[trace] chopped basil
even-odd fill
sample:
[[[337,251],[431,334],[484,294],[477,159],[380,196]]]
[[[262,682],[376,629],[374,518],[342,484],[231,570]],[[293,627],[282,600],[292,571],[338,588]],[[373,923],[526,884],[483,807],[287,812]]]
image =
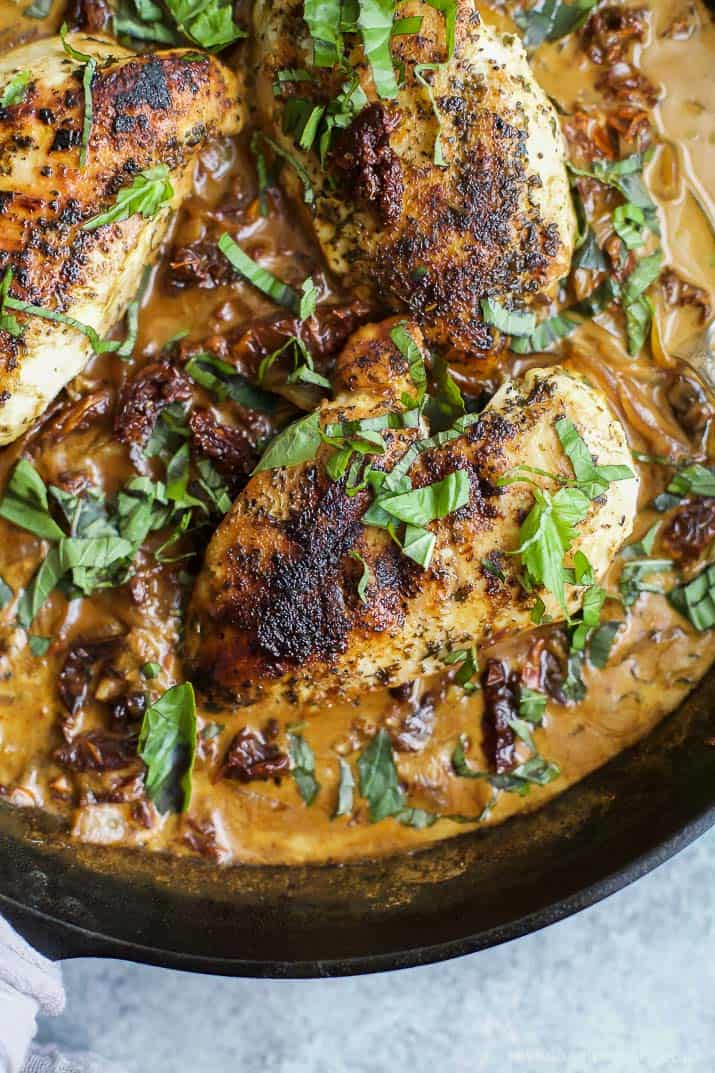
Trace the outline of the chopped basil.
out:
[[[593,317],[602,312],[618,298],[619,294],[618,286],[612,278],[608,277],[587,296],[571,306],[569,312],[578,314],[587,317]]]
[[[682,497],[691,494],[706,497],[715,497],[715,471],[698,463],[694,463],[678,471],[667,486],[667,492]]]
[[[422,527],[461,508],[469,501],[470,489],[468,475],[462,470],[457,470],[438,482],[406,492],[380,497],[380,506],[387,513],[399,520],[414,526]]]
[[[11,601],[14,597],[14,593],[12,589],[4,579],[0,575],[0,610],[4,609]]]
[[[151,276],[152,266],[146,265],[143,271],[139,287],[134,299],[128,305],[126,315],[127,335],[116,352],[118,357],[124,360],[131,359],[138,335],[138,327],[139,313]]]
[[[451,58],[454,52],[456,35],[457,5],[457,0],[427,0],[430,6],[443,13],[445,18],[445,26],[447,49],[447,59]]]
[[[479,687],[477,683],[472,680],[478,672],[478,667],[476,651],[473,647],[454,650],[443,655],[441,660],[447,665],[462,664],[453,679],[455,684],[461,686],[467,694],[476,691]]]
[[[0,290],[0,329],[8,331],[11,335],[18,336],[23,332],[15,317],[8,317],[6,311],[11,310],[68,326],[80,332],[88,338],[96,354],[118,351],[123,345],[120,340],[102,340],[94,328],[79,321],[72,317],[56,311],[48,310],[14,298],[10,295],[9,291],[13,276],[13,268],[7,267]]]
[[[572,649],[569,653],[567,660],[567,675],[562,687],[563,694],[570,702],[577,703],[585,698],[587,690],[582,677],[582,673],[585,655],[584,651]]]
[[[262,132],[256,132],[252,140],[252,146],[257,143],[259,137],[269,145],[275,154],[286,162],[296,173],[302,185],[304,202],[308,205],[313,205],[315,201],[315,192],[309,174],[301,162],[283,148],[269,136]],[[260,189],[264,190],[266,186],[262,184]],[[259,170],[259,179],[261,174]]]
[[[84,167],[87,160],[90,136],[93,119],[93,109],[92,84],[97,67],[97,62],[95,58],[76,49],[67,40],[68,28],[66,23],[63,23],[60,32],[63,48],[66,54],[83,65],[82,81],[84,98],[84,113],[79,161],[80,167]]]
[[[134,214],[140,214],[146,219],[153,217],[162,207],[170,202],[174,194],[174,189],[169,178],[169,169],[164,163],[140,172],[133,179],[131,184],[120,189],[117,193],[113,207],[83,224],[83,230],[93,230],[112,223],[124,221]]]
[[[581,242],[576,248],[572,260],[572,270],[579,269],[595,272],[607,271],[607,262],[591,227],[587,227]]]
[[[313,44],[313,65],[317,67],[332,67],[337,64],[342,53],[341,14],[341,0],[304,0],[303,15],[310,32]]]
[[[481,299],[481,305],[482,315],[486,323],[495,327],[505,334],[515,336],[530,336],[536,329],[536,318],[532,312],[516,310],[508,310],[495,299]]]
[[[420,808],[412,807],[405,807],[395,814],[394,818],[404,826],[411,827],[419,830],[428,828],[434,825],[437,821],[443,817]]]
[[[647,557],[652,553],[660,523],[656,522],[645,534],[641,539],[622,548],[620,553],[623,558],[629,560]]]
[[[113,14],[114,32],[117,37],[125,36],[141,42],[175,45],[181,45],[184,39],[175,28],[167,24],[167,16],[164,8],[153,0],[119,0]]]
[[[192,775],[195,757],[197,728],[195,698],[192,685],[188,682],[171,687],[145,711],[139,738],[138,754],[147,766],[145,782],[146,792],[160,812],[173,811],[186,811],[190,805],[192,790]]]
[[[465,401],[459,387],[451,374],[448,363],[439,355],[434,354],[432,364],[432,374],[435,386],[434,393],[429,396],[426,403],[425,412],[429,419],[431,431],[436,433],[452,430],[457,420],[465,414],[466,408]]]
[[[45,655],[49,648],[51,643],[51,638],[37,635],[28,635],[28,645],[32,654],[36,657],[41,657]]]
[[[423,20],[423,16],[413,16],[394,20],[390,37],[409,35],[413,35],[419,33],[422,25]]]
[[[690,621],[697,631],[705,631],[715,627],[715,564],[711,564],[706,567],[690,582],[677,586],[668,593],[668,600],[677,611]]]
[[[374,85],[378,96],[384,99],[396,98],[398,90],[390,48],[395,6],[395,0],[358,0],[358,10],[357,27],[361,36],[366,57],[370,66]]]
[[[419,526],[407,525],[401,547],[404,554],[426,570],[431,562],[436,544],[436,537],[431,531]]]
[[[598,669],[603,669],[607,663],[618,631],[622,624],[622,621],[609,621],[603,623],[594,630],[590,637],[588,655],[591,664]]]
[[[613,223],[615,232],[621,239],[628,251],[642,246],[645,240],[645,216],[642,208],[629,202],[615,208],[613,215]]]
[[[588,498],[579,488],[562,488],[553,496],[545,490],[534,488],[535,502],[520,529],[520,544],[515,554],[519,555],[530,584],[540,584],[557,597],[562,608],[566,609],[563,563],[565,554],[569,549],[576,534],[574,526],[583,520],[588,512],[590,503]]]
[[[418,82],[426,89],[437,125],[437,132],[434,143],[433,154],[433,163],[439,167],[446,168],[448,163],[445,157],[442,142],[442,117],[434,93],[432,84],[423,76],[426,71],[437,71],[441,69],[442,65],[438,63],[421,63],[414,66],[413,71]]]
[[[529,335],[512,338],[509,348],[514,352],[523,354],[545,351],[552,345],[568,335],[581,323],[565,313],[556,315],[538,324],[533,332]]]
[[[645,560],[635,560],[626,562],[622,570],[619,582],[619,589],[624,606],[629,606],[635,603],[642,592],[647,592],[659,594],[664,594],[663,586],[655,585],[650,582],[644,581],[648,576],[669,571],[672,567],[672,561],[668,559],[649,559]]]
[[[662,263],[662,252],[659,248],[652,254],[641,259],[622,285],[621,300],[626,317],[629,354],[636,355],[643,346],[652,319],[653,309],[652,304],[645,294],[646,289],[659,277]]]
[[[598,0],[574,0],[574,3],[567,3],[562,0],[541,0],[535,7],[515,12],[514,18],[518,25],[524,32],[524,41],[527,47],[533,48],[545,41],[555,41],[571,33],[581,25],[596,4]]]
[[[606,591],[597,585],[591,585],[584,591],[582,599],[581,619],[577,624],[571,636],[571,651],[581,651],[585,648],[586,642],[592,630],[599,625],[601,611],[606,598]]]
[[[219,239],[218,247],[236,270],[255,287],[278,304],[285,306],[298,315],[300,310],[300,296],[293,287],[279,280],[266,269],[258,264],[242,250],[228,233],[224,232]]]
[[[628,467],[621,465],[595,465],[586,444],[571,421],[562,417],[554,424],[560,442],[565,453],[571,461],[579,488],[591,499],[595,499],[606,492],[610,483],[635,478],[633,471]]]
[[[190,41],[211,52],[219,51],[237,40],[246,36],[246,32],[233,22],[233,3],[221,3],[217,0],[165,0],[167,7],[175,21],[178,28]]]
[[[60,540],[66,535],[50,515],[46,485],[31,463],[25,459],[20,459],[14,467],[0,504],[0,516],[39,537],[49,540]]]
[[[367,604],[366,592],[369,584],[372,579],[372,573],[369,566],[361,554],[355,550],[350,550],[349,556],[360,563],[362,567],[362,572],[357,587],[357,593],[360,600],[363,604]]]
[[[547,761],[537,754],[507,773],[497,774],[472,769],[467,763],[464,748],[464,739],[460,737],[456,744],[451,757],[451,763],[456,775],[466,778],[484,779],[495,789],[524,796],[528,794],[533,784],[545,786],[561,774],[557,764]]]
[[[320,789],[320,785],[315,776],[315,762],[313,750],[301,735],[293,733],[288,734],[289,749],[292,765],[291,770],[300,794],[306,805],[312,805]]]
[[[274,413],[279,403],[275,396],[254,386],[244,377],[236,371],[235,367],[207,352],[202,352],[191,357],[186,366],[186,371],[194,381],[213,393],[220,402],[227,398],[249,409],[258,410],[265,413]]]
[[[545,712],[547,701],[547,697],[543,692],[521,685],[519,697],[519,714],[521,718],[531,724],[538,725],[542,722],[543,716]]]
[[[419,404],[422,400],[426,391],[427,380],[424,356],[419,346],[406,329],[406,322],[402,321],[390,331],[390,338],[402,356],[407,361],[411,380],[418,390],[415,400],[409,399],[410,404]]]
[[[358,767],[360,783],[360,794],[368,800],[370,822],[377,822],[386,817],[396,815],[404,806],[404,793],[399,783],[390,737],[386,729],[380,729],[358,759]]]
[[[0,97],[0,107],[5,108],[19,104],[25,99],[27,87],[32,77],[32,72],[29,70],[20,70],[14,75],[6,85]]]
[[[256,473],[282,467],[291,467],[313,459],[321,445],[322,441],[318,412],[314,412],[299,419],[281,432],[271,441],[253,472]]]
[[[349,763],[342,758],[339,758],[339,782],[337,798],[335,810],[333,814],[334,818],[351,814],[353,809],[354,791],[355,784],[352,769]]]
[[[48,16],[52,7],[52,0],[33,0],[33,3],[23,9],[23,14],[28,17],[38,19],[43,19]]]

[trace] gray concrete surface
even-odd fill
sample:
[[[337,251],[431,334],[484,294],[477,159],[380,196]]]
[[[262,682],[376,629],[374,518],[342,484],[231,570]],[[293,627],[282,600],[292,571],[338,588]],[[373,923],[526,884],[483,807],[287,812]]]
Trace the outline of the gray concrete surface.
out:
[[[213,979],[121,963],[81,961],[64,965],[69,1004],[63,1017],[42,1022],[39,1039],[69,1048],[89,1047],[134,1073],[342,1073],[634,1073],[712,1073],[715,1068],[715,830],[654,873],[588,911],[511,944],[445,964],[374,977],[327,981],[287,982]]]

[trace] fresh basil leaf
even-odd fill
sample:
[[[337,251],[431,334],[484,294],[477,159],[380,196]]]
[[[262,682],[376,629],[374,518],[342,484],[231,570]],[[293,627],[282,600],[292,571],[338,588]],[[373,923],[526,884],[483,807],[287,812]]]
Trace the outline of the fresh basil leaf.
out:
[[[528,794],[532,784],[546,785],[560,775],[560,769],[557,764],[547,761],[538,754],[516,767],[510,773],[498,774],[474,770],[467,763],[464,748],[464,739],[459,738],[450,759],[453,769],[459,777],[486,780],[494,789],[517,794],[522,797]]]
[[[597,272],[607,271],[608,266],[604,255],[598,243],[592,228],[587,227],[582,241],[575,250],[572,260],[572,270],[579,269]]]
[[[397,812],[394,818],[402,825],[420,830],[428,828],[434,825],[441,818],[438,814],[431,813],[423,809],[414,807],[406,807]]]
[[[192,775],[195,758],[197,729],[195,697],[192,685],[188,682],[171,687],[145,711],[139,738],[138,754],[147,766],[145,785],[147,794],[161,812],[172,811],[186,812],[190,804],[192,792]]]
[[[535,502],[520,529],[518,554],[531,582],[542,585],[557,597],[562,608],[566,608],[563,567],[564,557],[576,535],[575,525],[584,519],[589,510],[590,502],[586,495],[577,488],[562,488],[553,496],[545,490],[534,488]]]
[[[635,603],[642,592],[661,594],[665,593],[662,587],[643,580],[650,575],[669,571],[672,567],[672,561],[668,559],[650,559],[648,560],[637,560],[626,562],[622,570],[619,582],[619,589],[624,606],[630,606]]]
[[[20,459],[13,469],[0,504],[0,516],[20,527],[44,539],[55,541],[61,539],[66,535],[49,514],[48,494],[46,485],[33,466],[27,459]]]
[[[0,575],[0,610],[3,610],[12,600],[14,596],[14,592],[7,582]]]
[[[291,286],[279,280],[266,269],[259,265],[242,250],[228,233],[224,232],[219,239],[218,246],[220,250],[238,272],[255,287],[278,304],[289,308],[298,316],[300,311],[300,296]]]
[[[519,336],[529,336],[535,331],[537,323],[535,315],[531,312],[520,310],[509,310],[496,300],[487,298],[481,300],[481,309],[484,320],[487,324],[492,325],[506,335]]]
[[[596,4],[598,0],[577,0],[573,3],[567,3],[562,0],[542,0],[535,7],[515,12],[514,17],[517,24],[524,32],[524,42],[527,47],[533,48],[545,41],[555,41],[571,33],[581,25]]]
[[[136,477],[127,482],[120,490],[117,496],[117,521],[120,535],[136,549],[142,544],[149,532],[161,528],[168,522],[170,511],[164,485],[153,481],[146,477]]]
[[[434,534],[425,528],[408,524],[405,531],[404,538],[401,544],[403,554],[410,558],[424,569],[429,568],[436,544],[436,538]]]
[[[391,33],[391,37],[411,35],[419,34],[423,21],[423,16],[411,16],[394,20]]]
[[[166,4],[179,29],[189,40],[211,52],[219,51],[237,40],[246,36],[246,32],[233,22],[233,3],[221,3],[217,0],[166,0]]]
[[[352,769],[349,763],[342,758],[338,758],[339,768],[339,782],[337,798],[335,810],[333,814],[333,818],[350,815],[353,809],[354,792],[355,784]]]
[[[303,282],[301,286],[301,295],[299,309],[299,316],[302,322],[314,314],[316,308],[318,296],[318,290],[312,278],[308,276]]]
[[[0,328],[18,337],[22,332],[22,328],[18,325],[16,318],[8,316],[6,311],[10,310],[24,313],[28,315],[58,323],[74,328],[88,338],[95,353],[99,354],[117,351],[121,348],[122,342],[118,340],[102,340],[94,328],[79,321],[74,318],[56,311],[46,309],[12,297],[9,292],[13,274],[12,268],[7,268],[3,280],[2,288],[0,292]]]
[[[252,146],[259,137],[270,146],[274,154],[286,162],[296,173],[302,185],[303,191],[303,199],[306,205],[312,206],[315,201],[315,193],[309,173],[298,159],[289,153],[269,136],[262,132],[255,132],[252,141]]]
[[[32,78],[32,72],[29,70],[20,70],[14,74],[5,87],[0,98],[0,107],[5,108],[14,106],[22,102],[25,98],[28,85]]]
[[[266,413],[273,413],[277,409],[278,401],[275,396],[254,386],[244,377],[236,371],[235,367],[207,352],[202,352],[191,357],[186,366],[186,372],[200,385],[215,394],[219,401],[229,398],[240,405]]]
[[[253,474],[276,468],[295,466],[314,459],[321,445],[322,441],[318,412],[314,412],[301,418],[286,428],[271,441],[254,470]]]
[[[606,598],[606,591],[597,585],[591,585],[584,593],[582,599],[581,620],[577,625],[571,636],[571,651],[580,651],[584,649],[591,630],[598,626],[600,622],[600,614]]]
[[[566,418],[559,418],[554,426],[563,449],[570,460],[580,489],[591,499],[595,499],[606,491],[610,483],[635,478],[633,471],[628,467],[620,465],[598,465],[593,462],[591,455],[585,442],[571,421]]]
[[[41,657],[45,655],[49,648],[52,640],[50,637],[45,637],[37,635],[28,635],[28,645],[32,654],[36,657]]]
[[[593,666],[599,669],[603,669],[607,663],[618,631],[623,623],[619,621],[609,621],[602,624],[595,629],[591,635],[589,642],[588,658]]]
[[[456,35],[457,7],[457,0],[427,0],[430,6],[444,14],[447,50],[447,58],[450,59],[454,54]]]
[[[705,497],[715,497],[715,471],[698,463],[695,463],[678,471],[667,486],[667,492],[682,497],[692,494]]]
[[[423,527],[435,520],[440,519],[461,508],[469,501],[470,493],[469,478],[464,470],[457,470],[438,482],[406,492],[380,497],[380,505],[385,512],[396,518],[413,526]]]
[[[585,698],[587,691],[582,675],[585,654],[583,650],[572,649],[569,653],[567,660],[567,674],[562,687],[562,691],[566,699],[576,704]]]
[[[369,566],[361,554],[355,550],[349,551],[349,557],[359,562],[362,567],[362,572],[357,587],[357,593],[360,600],[363,604],[367,604],[366,592],[369,584],[373,576]]]
[[[519,716],[525,721],[534,725],[540,725],[543,719],[547,703],[547,697],[543,692],[521,685],[519,697]]]
[[[655,542],[658,530],[660,526],[661,522],[655,522],[641,539],[622,548],[620,554],[624,559],[629,560],[643,558],[651,555]]]
[[[148,264],[144,269],[138,290],[134,298],[128,305],[126,315],[126,323],[127,333],[121,345],[116,352],[121,359],[126,360],[132,357],[138,334],[139,312],[151,278],[152,268]]]
[[[141,673],[146,679],[151,680],[155,679],[161,673],[161,668],[159,664],[155,662],[147,662],[141,666]]]
[[[43,19],[48,16],[52,7],[52,0],[33,0],[33,3],[23,9],[23,14],[28,17],[38,19]]]
[[[438,167],[444,168],[448,167],[448,162],[445,157],[442,142],[442,132],[443,122],[432,84],[424,76],[426,71],[439,71],[443,64],[435,63],[421,63],[414,66],[413,72],[419,84],[426,89],[437,125],[437,132],[434,143],[433,152],[433,163]]]
[[[616,208],[613,213],[613,224],[615,232],[621,239],[625,246],[629,250],[637,248],[643,245],[645,240],[645,216],[642,208],[630,202],[626,203]]]
[[[393,816],[404,807],[404,793],[399,783],[390,737],[385,729],[380,729],[358,759],[358,767],[360,783],[360,793],[368,801],[370,822],[377,822],[388,816]]]
[[[292,765],[291,770],[300,794],[306,805],[312,805],[320,789],[320,785],[315,776],[315,762],[313,750],[301,735],[293,733],[288,734],[289,749]]]
[[[311,35],[313,46],[313,66],[318,67],[333,67],[338,63],[343,51],[341,28],[341,0],[304,0],[303,15]]]
[[[68,31],[67,24],[63,23],[60,29],[60,36],[65,53],[83,65],[82,81],[84,100],[84,112],[79,162],[81,169],[86,165],[93,118],[93,107],[92,84],[97,67],[97,62],[95,58],[76,49],[68,42],[67,37]]]
[[[512,351],[521,354],[527,353],[542,352],[546,350],[555,343],[569,335],[581,322],[565,313],[556,315],[538,324],[533,333],[527,336],[519,336],[511,339],[509,346]]]
[[[668,600],[677,611],[690,621],[694,628],[701,632],[711,629],[715,626],[715,564],[711,564],[706,567],[691,581],[675,587],[668,594]]]
[[[652,303],[647,296],[642,295],[623,306],[626,319],[626,327],[629,353],[633,356],[637,355],[643,347],[649,331],[654,312]]]
[[[357,27],[360,33],[366,58],[370,66],[373,82],[378,96],[383,99],[392,99],[397,97],[398,89],[391,54],[390,46],[395,8],[395,0],[358,0],[358,9]]]
[[[101,489],[89,487],[81,497],[52,485],[49,490],[52,497],[58,503],[70,528],[70,537],[89,537],[118,536],[117,528],[109,518],[107,511],[106,498]]]
[[[390,337],[400,354],[407,361],[411,380],[417,389],[417,395],[414,402],[419,404],[422,400],[426,391],[427,380],[424,356],[420,348],[407,330],[405,321],[397,324],[390,332]]]
[[[478,673],[477,650],[473,647],[454,650],[443,655],[441,660],[447,665],[462,664],[453,679],[455,684],[461,686],[467,694],[474,692],[479,688],[477,683],[472,680]]]
[[[658,249],[653,253],[639,260],[632,272],[626,279],[622,287],[622,300],[625,307],[636,301],[660,275],[663,257],[662,249]]]
[[[215,512],[222,517],[230,510],[232,503],[227,484],[208,459],[200,459],[195,463],[198,471],[198,482],[208,499]]]
[[[418,427],[420,416],[418,410],[412,409],[404,412],[389,412],[372,417],[332,423],[326,427],[325,434],[328,439],[369,438],[369,434],[389,429],[400,429]]]
[[[120,189],[116,195],[114,205],[108,210],[94,217],[82,225],[83,230],[91,231],[106,225],[123,221],[136,214],[140,214],[145,219],[155,216],[161,208],[168,204],[174,195],[174,189],[170,180],[169,168],[164,163],[140,172],[133,178],[131,184]]]

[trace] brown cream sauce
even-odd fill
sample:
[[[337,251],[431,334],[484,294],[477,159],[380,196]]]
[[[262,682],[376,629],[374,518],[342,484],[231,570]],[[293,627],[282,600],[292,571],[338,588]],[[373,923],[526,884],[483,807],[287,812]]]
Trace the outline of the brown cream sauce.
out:
[[[334,819],[339,757],[353,757],[380,725],[391,731],[399,773],[409,804],[439,814],[478,816],[492,795],[486,782],[455,777],[449,759],[459,735],[466,735],[470,765],[484,769],[488,762],[481,749],[482,694],[467,695],[448,679],[421,687],[437,699],[420,710],[379,690],[355,702],[312,710],[209,710],[199,699],[199,743],[191,808],[186,816],[160,815],[151,805],[140,807],[141,772],[72,776],[53,759],[53,752],[70,736],[105,724],[105,705],[119,687],[149,690],[153,698],[181,679],[181,613],[187,597],[180,564],[161,567],[148,543],[137,558],[138,587],[129,585],[70,602],[55,591],[33,624],[32,633],[53,638],[45,656],[33,656],[9,606],[0,616],[0,791],[12,804],[42,808],[65,818],[75,837],[90,842],[131,845],[178,854],[201,852],[213,860],[292,863],[406,851],[466,829],[446,818],[421,831],[388,819],[373,825],[357,792],[353,816]],[[484,822],[497,823],[521,810],[537,807],[646,734],[687,695],[715,658],[715,637],[695,632],[659,594],[643,594],[629,612],[604,670],[585,669],[586,698],[578,704],[550,704],[536,740],[541,755],[560,764],[561,777],[524,797],[502,792]],[[651,115],[660,140],[646,177],[661,210],[665,262],[715,299],[715,189],[715,27],[700,5],[682,1],[682,12],[663,0],[653,0],[646,42],[637,47],[635,61],[662,94]],[[195,344],[275,310],[246,284],[168,292],[159,267],[143,304],[135,365],[98,357],[67,389],[66,398],[21,441],[0,451],[0,485],[23,452],[31,458],[48,484],[78,473],[110,494],[135,472],[127,449],[112,436],[111,406],[124,379],[180,330]],[[633,360],[624,349],[621,322],[601,313],[548,356],[504,360],[502,374],[517,374],[529,365],[568,361],[598,382],[627,426],[633,449],[672,458],[707,458],[709,426],[694,440],[680,425],[669,403],[675,378],[672,350],[698,327],[692,308],[671,309],[658,299],[656,351]],[[168,247],[183,246],[228,228],[248,251],[288,282],[299,283],[311,270],[326,296],[332,292],[308,237],[297,228],[295,211],[274,193],[268,218],[259,214],[247,134],[213,146],[202,156],[194,194],[178,217]],[[261,727],[272,715],[280,722],[282,743],[287,726],[298,724],[315,753],[320,791],[313,807],[303,804],[292,778],[245,784],[219,776],[223,756],[233,736],[243,725]],[[595,84],[599,72],[574,36],[536,50],[534,72],[563,112],[605,103]],[[72,642],[121,635],[122,641],[113,669],[78,715],[70,717],[57,693],[57,675]],[[29,581],[45,549],[37,539],[0,519],[0,574],[17,593]],[[660,518],[646,506],[667,482],[670,469],[642,463],[641,510],[633,540]],[[518,667],[541,630],[480,652],[480,661],[499,656]],[[97,414],[70,431],[59,428],[69,400],[96,400]],[[9,46],[6,14],[17,6],[1,0],[0,44]],[[160,676],[146,683],[138,669],[148,661],[160,664]],[[607,602],[602,619],[621,619],[624,612],[616,599]],[[504,11],[483,11],[485,18],[505,27],[513,26]],[[621,562],[617,562],[604,583],[615,594]],[[479,369],[462,386],[478,388]]]

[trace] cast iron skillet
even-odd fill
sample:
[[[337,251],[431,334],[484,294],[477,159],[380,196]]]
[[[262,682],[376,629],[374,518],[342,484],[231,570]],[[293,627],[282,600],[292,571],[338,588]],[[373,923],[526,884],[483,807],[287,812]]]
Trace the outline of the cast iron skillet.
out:
[[[48,831],[47,820],[23,810],[0,807],[0,909],[35,945],[53,957],[109,956],[204,972],[241,976],[305,977],[356,974],[427,963],[475,951],[533,931],[597,901],[655,867],[715,823],[715,670],[702,682],[681,709],[644,740],[538,812],[488,830],[464,835],[417,854],[339,867],[282,868],[236,867],[222,870],[203,863],[112,849],[63,845],[60,833]]]

